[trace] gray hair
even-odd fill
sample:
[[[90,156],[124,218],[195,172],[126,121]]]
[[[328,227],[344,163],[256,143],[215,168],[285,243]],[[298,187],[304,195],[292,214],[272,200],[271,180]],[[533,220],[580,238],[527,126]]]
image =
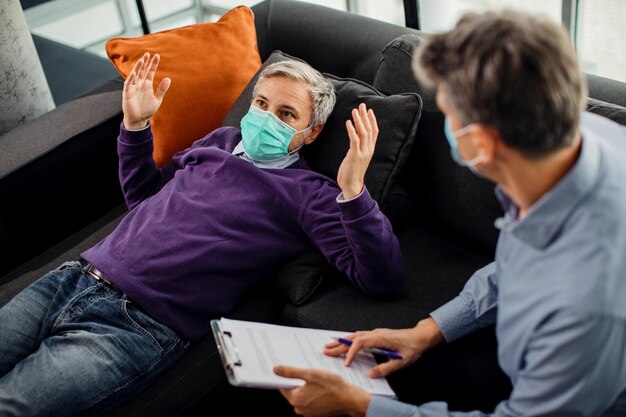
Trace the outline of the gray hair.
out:
[[[428,85],[446,87],[448,99],[464,124],[479,122],[494,127],[506,143],[531,158],[539,158],[571,144],[576,137],[581,112],[584,108],[587,91],[586,81],[580,69],[573,43],[565,29],[559,25],[539,16],[505,10],[500,12],[487,12],[483,14],[465,14],[452,31],[430,36],[417,50],[414,56],[413,68],[419,80]]]
[[[314,126],[326,123],[326,122],[334,107],[336,100],[335,90],[333,84],[329,81],[318,71],[309,65],[303,62],[294,60],[287,60],[274,63],[268,66],[261,72],[253,90],[253,97],[256,97],[257,88],[264,79],[277,76],[281,76],[305,82],[310,85],[310,93],[313,104],[313,112],[311,121],[309,126]]]

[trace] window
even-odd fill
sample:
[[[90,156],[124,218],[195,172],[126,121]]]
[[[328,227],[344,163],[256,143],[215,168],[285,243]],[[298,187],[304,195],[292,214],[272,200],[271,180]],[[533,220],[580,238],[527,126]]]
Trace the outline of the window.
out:
[[[421,30],[432,33],[451,29],[459,18],[466,12],[482,12],[488,10],[494,10],[507,8],[524,11],[531,13],[542,14],[558,22],[561,22],[561,0],[526,0],[522,2],[515,0],[441,0],[437,1],[423,0],[420,3],[420,14]]]
[[[622,46],[626,43],[626,1],[622,0],[526,0],[522,2],[515,0],[414,0],[419,2],[421,30],[432,33],[451,29],[462,14],[469,11],[479,12],[507,8],[543,15],[560,23],[565,23],[572,33],[583,71],[594,74],[626,82],[626,54]]]
[[[576,43],[583,71],[601,76],[626,82],[626,53],[624,47],[626,43],[626,2],[622,0],[582,0],[578,7],[578,23],[576,33]]]
[[[403,26],[405,22],[404,10],[405,2],[414,1],[418,7],[421,30],[431,33],[450,29],[462,14],[468,11],[480,12],[485,10],[508,8],[545,15],[557,22],[565,22],[573,33],[583,70],[587,72],[626,82],[626,54],[623,49],[626,39],[626,1],[621,0],[396,0],[303,0],[322,6],[338,9]],[[25,7],[30,6],[24,12],[33,33],[81,49],[105,56],[104,45],[109,38],[116,36],[138,36],[143,33],[138,11],[138,0],[79,0],[31,1],[21,0]],[[230,0],[142,0],[149,27],[152,32],[203,22],[215,21],[236,3]],[[262,0],[238,0],[235,5],[253,6]]]

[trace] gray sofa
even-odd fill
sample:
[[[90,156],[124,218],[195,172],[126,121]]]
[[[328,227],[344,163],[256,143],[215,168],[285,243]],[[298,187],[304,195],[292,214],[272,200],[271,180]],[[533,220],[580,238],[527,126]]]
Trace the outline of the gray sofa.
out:
[[[229,317],[301,326],[347,330],[411,326],[460,292],[473,271],[493,260],[497,234],[493,222],[501,213],[490,184],[452,162],[443,132],[443,117],[436,107],[432,92],[426,91],[413,79],[410,65],[411,53],[423,34],[413,30],[298,1],[268,0],[253,7],[262,61],[278,51],[304,60],[325,73],[370,85],[383,95],[418,93],[422,104],[417,124],[406,142],[402,164],[379,204],[391,219],[406,259],[406,280],[400,294],[392,298],[378,299],[354,288],[313,250],[282,266],[252,290],[244,294]],[[79,254],[108,234],[126,213],[117,178],[116,139],[121,119],[121,78],[116,78],[85,95],[67,102],[49,113],[0,137],[0,306],[42,274]],[[205,336],[174,366],[138,397],[105,414],[109,416],[172,416],[211,415],[216,406],[229,407],[229,415],[294,415],[277,391],[233,388],[227,382],[211,335]],[[434,400],[446,400],[457,410],[479,409],[489,411],[510,393],[510,382],[498,366],[494,328],[488,328],[456,342],[444,344],[427,353],[418,363],[388,378],[401,400],[417,404]],[[589,75],[590,109],[626,125],[626,84]],[[241,110],[234,107],[224,123],[236,125]],[[316,154],[304,155],[315,163]]]

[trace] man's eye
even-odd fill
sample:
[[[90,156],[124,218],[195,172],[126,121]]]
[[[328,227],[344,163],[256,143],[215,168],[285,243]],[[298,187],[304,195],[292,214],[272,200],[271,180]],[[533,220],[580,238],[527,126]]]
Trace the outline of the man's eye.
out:
[[[265,107],[266,105],[266,103],[262,100],[258,100],[260,99],[256,100],[257,105],[260,107]]]
[[[283,111],[282,114],[283,117],[293,117],[293,114],[287,111]]]

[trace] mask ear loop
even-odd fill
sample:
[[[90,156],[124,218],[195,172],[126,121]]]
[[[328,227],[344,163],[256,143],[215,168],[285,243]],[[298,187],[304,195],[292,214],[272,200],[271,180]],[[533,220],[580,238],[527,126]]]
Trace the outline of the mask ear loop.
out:
[[[469,168],[473,168],[477,166],[479,164],[483,162],[483,156],[481,155],[477,155],[477,156],[470,160],[469,161],[465,160],[464,161],[464,165],[468,167]]]
[[[469,168],[475,168],[479,164],[483,162],[483,155],[478,155],[470,160],[463,160],[461,156],[462,161],[462,165]],[[458,141],[459,137],[465,136],[472,128],[472,124],[466,126],[455,131],[450,131],[454,135],[457,143],[458,148]]]
[[[302,149],[304,145],[304,140],[301,145],[299,147],[288,153],[288,155],[291,155],[297,152],[301,149]],[[314,126],[310,126],[302,130],[298,131],[294,134],[294,137],[299,134],[306,131],[307,130],[312,128]]]

